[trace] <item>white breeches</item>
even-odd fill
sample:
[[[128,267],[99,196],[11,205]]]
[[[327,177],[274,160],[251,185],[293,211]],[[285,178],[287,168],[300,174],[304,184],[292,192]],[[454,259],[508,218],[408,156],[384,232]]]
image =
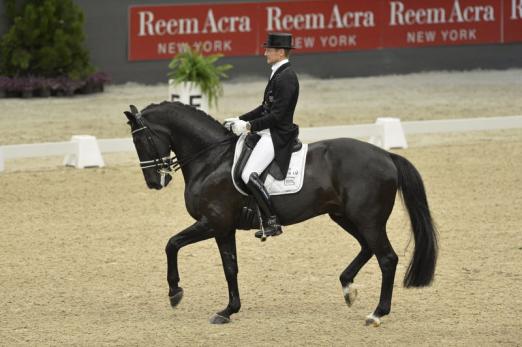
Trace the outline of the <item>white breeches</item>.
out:
[[[246,164],[241,176],[244,183],[247,184],[249,180],[251,173],[255,172],[259,175],[267,168],[274,158],[275,154],[270,132],[267,128],[257,133],[261,136],[261,137],[254,148],[249,159]]]

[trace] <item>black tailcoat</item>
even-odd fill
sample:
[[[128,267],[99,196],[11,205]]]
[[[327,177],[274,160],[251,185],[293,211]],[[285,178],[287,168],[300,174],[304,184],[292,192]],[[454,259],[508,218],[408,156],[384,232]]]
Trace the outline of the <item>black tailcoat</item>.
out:
[[[265,89],[262,105],[238,118],[251,123],[251,131],[258,131],[269,128],[274,148],[275,160],[281,170],[282,176],[286,177],[290,160],[293,145],[298,136],[298,126],[293,123],[293,117],[299,94],[299,84],[297,76],[288,62],[279,67],[276,71],[268,83]]]

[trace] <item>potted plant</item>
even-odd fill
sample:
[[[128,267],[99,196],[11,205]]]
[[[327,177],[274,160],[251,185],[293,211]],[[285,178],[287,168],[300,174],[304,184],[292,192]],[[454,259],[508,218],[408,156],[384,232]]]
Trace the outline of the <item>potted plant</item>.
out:
[[[79,79],[75,79],[66,77],[65,80],[64,78],[65,83],[63,86],[65,91],[65,95],[68,96],[72,96],[85,85],[85,81]]]
[[[42,97],[50,97],[52,88],[54,82],[51,78],[41,77],[37,77],[36,80],[36,84],[37,88],[36,92],[37,96]]]
[[[15,92],[17,96],[24,98],[29,98],[33,96],[33,92],[36,88],[35,79],[31,77],[14,77],[13,76],[11,85],[12,87],[12,91]]]
[[[104,85],[108,83],[110,83],[111,80],[109,76],[105,72],[99,71],[97,72],[92,74],[86,79],[86,83],[83,89],[84,89],[85,94],[93,93],[98,92],[103,92],[104,90]]]
[[[73,96],[78,89],[82,86],[82,81],[72,79],[66,76],[60,76],[62,77],[55,78],[53,82],[52,88],[55,92],[55,96],[69,96],[67,97]]]
[[[169,64],[169,69],[172,70],[168,73],[169,81],[169,99],[172,101],[178,101],[195,106],[208,113],[209,106],[217,106],[218,97],[222,96],[223,91],[220,79],[227,78],[226,72],[233,67],[229,64],[216,65],[217,60],[221,58],[222,54],[217,54],[205,56],[198,51],[187,47],[184,51],[179,53],[173,58]]]

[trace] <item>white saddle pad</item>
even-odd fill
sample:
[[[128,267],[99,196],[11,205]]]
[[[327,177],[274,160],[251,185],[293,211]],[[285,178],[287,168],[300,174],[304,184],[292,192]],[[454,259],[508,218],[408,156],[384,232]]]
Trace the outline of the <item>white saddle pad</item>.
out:
[[[290,162],[287,175],[284,180],[276,180],[272,175],[268,174],[264,184],[267,190],[270,195],[279,195],[297,193],[303,186],[305,167],[308,145],[303,143],[302,148],[297,152],[293,152]],[[233,175],[237,161],[241,153],[242,147],[243,147],[246,134],[240,135],[240,137],[236,145],[235,151],[234,162],[232,166],[232,178],[234,185],[239,192],[244,195],[249,195],[239,188],[234,179],[234,175]]]

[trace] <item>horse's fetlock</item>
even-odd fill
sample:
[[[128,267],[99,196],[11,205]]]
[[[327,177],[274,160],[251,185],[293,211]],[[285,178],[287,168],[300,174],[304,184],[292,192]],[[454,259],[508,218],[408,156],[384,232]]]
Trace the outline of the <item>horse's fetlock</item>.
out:
[[[384,307],[379,307],[375,310],[374,315],[376,315],[378,317],[382,317],[389,314],[391,310],[391,307],[389,306],[382,306]]]
[[[342,276],[345,274],[341,274],[339,278],[340,282],[342,286],[342,287],[346,287],[353,284],[353,278],[349,278],[346,276]]]

